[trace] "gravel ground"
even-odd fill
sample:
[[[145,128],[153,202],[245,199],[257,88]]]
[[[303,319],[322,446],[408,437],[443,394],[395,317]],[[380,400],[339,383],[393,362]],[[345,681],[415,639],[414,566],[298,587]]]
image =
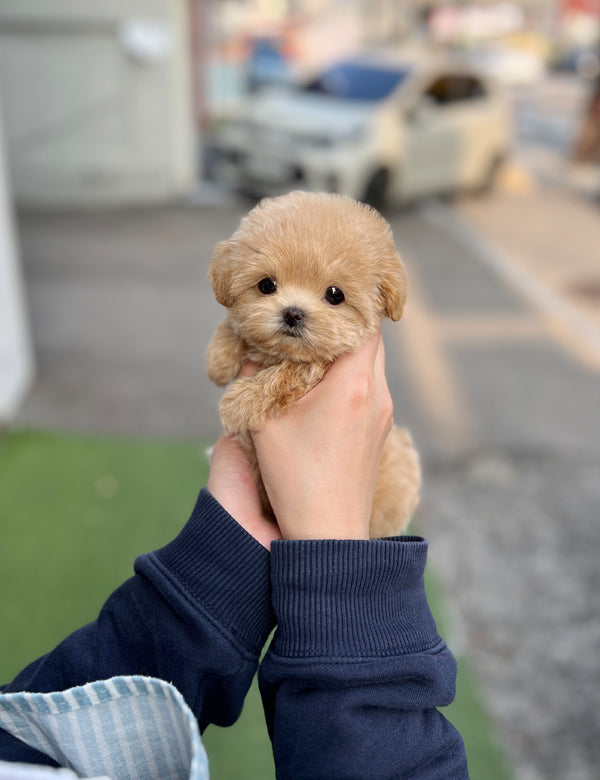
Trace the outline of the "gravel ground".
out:
[[[460,463],[431,466],[421,517],[422,528],[431,541],[431,563],[445,585],[453,617],[453,633],[448,639],[455,650],[468,656],[487,695],[488,704],[508,747],[518,780],[591,780],[598,777],[600,758],[598,695],[600,688],[600,572],[597,561],[598,539],[598,458],[562,457],[531,452],[501,451],[471,457]]]

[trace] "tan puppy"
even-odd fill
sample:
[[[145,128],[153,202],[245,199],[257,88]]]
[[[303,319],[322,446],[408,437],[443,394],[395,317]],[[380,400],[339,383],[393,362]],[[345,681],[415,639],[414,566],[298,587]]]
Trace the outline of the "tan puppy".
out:
[[[383,317],[400,320],[406,295],[406,276],[387,222],[371,208],[343,196],[320,193],[293,192],[287,195],[263,200],[243,220],[231,238],[218,244],[208,274],[218,302],[228,308],[227,318],[217,328],[207,352],[208,377],[220,387],[233,382],[222,397],[219,409],[225,431],[237,434],[253,464],[265,509],[271,510],[260,477],[250,433],[260,429],[268,417],[281,414],[320,380],[336,357],[353,350],[379,329]],[[417,504],[420,485],[419,461],[408,432],[394,428],[386,440],[379,468],[369,534],[375,538],[394,535],[404,530]],[[242,365],[247,359],[263,366],[256,376],[236,379]]]

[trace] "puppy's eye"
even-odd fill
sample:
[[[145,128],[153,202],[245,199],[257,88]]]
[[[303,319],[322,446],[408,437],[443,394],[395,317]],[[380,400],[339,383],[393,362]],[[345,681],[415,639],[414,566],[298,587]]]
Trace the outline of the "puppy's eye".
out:
[[[257,288],[262,294],[266,295],[270,295],[276,292],[277,284],[275,280],[271,278],[264,278],[258,282]]]
[[[338,287],[332,286],[326,289],[324,297],[327,302],[335,306],[341,304],[345,299],[344,293]]]

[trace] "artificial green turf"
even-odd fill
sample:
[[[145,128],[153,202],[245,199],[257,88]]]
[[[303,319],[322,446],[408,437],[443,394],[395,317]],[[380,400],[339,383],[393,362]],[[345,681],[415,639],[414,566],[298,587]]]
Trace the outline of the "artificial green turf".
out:
[[[134,441],[31,432],[5,433],[0,442],[0,683],[11,679],[25,664],[47,651],[76,628],[95,618],[107,595],[132,574],[134,557],[164,544],[175,536],[189,516],[198,492],[206,480],[208,465],[204,443],[195,444],[159,441]],[[231,729],[208,728],[203,737],[211,766],[211,780],[267,780],[275,774],[258,691],[253,684],[241,717]],[[457,700],[445,713],[458,727],[465,740],[472,780],[509,780],[510,774],[482,704],[476,683],[466,663],[460,661]],[[428,594],[439,625],[444,622],[439,588],[428,578]]]
[[[465,743],[471,780],[511,780],[512,776],[506,756],[499,741],[484,705],[474,673],[465,659],[458,656],[457,666],[456,698],[452,704],[441,709],[444,714],[457,728]],[[428,601],[435,618],[439,633],[446,638],[450,635],[449,619],[447,610],[444,606],[441,589],[435,577],[428,566],[425,581]]]
[[[24,663],[42,654],[80,625],[94,619],[108,594],[133,573],[133,561],[138,554],[157,548],[175,536],[188,517],[199,487],[205,483],[208,465],[203,446],[124,441],[31,433],[13,433],[0,440],[0,611],[0,680],[9,679]]]

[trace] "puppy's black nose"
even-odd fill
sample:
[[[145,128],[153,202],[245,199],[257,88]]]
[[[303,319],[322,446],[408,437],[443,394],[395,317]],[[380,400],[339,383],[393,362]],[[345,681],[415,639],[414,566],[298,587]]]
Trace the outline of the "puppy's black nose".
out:
[[[282,313],[282,317],[286,325],[291,328],[295,328],[301,325],[305,317],[304,313],[301,309],[294,307],[289,307],[284,309]]]

